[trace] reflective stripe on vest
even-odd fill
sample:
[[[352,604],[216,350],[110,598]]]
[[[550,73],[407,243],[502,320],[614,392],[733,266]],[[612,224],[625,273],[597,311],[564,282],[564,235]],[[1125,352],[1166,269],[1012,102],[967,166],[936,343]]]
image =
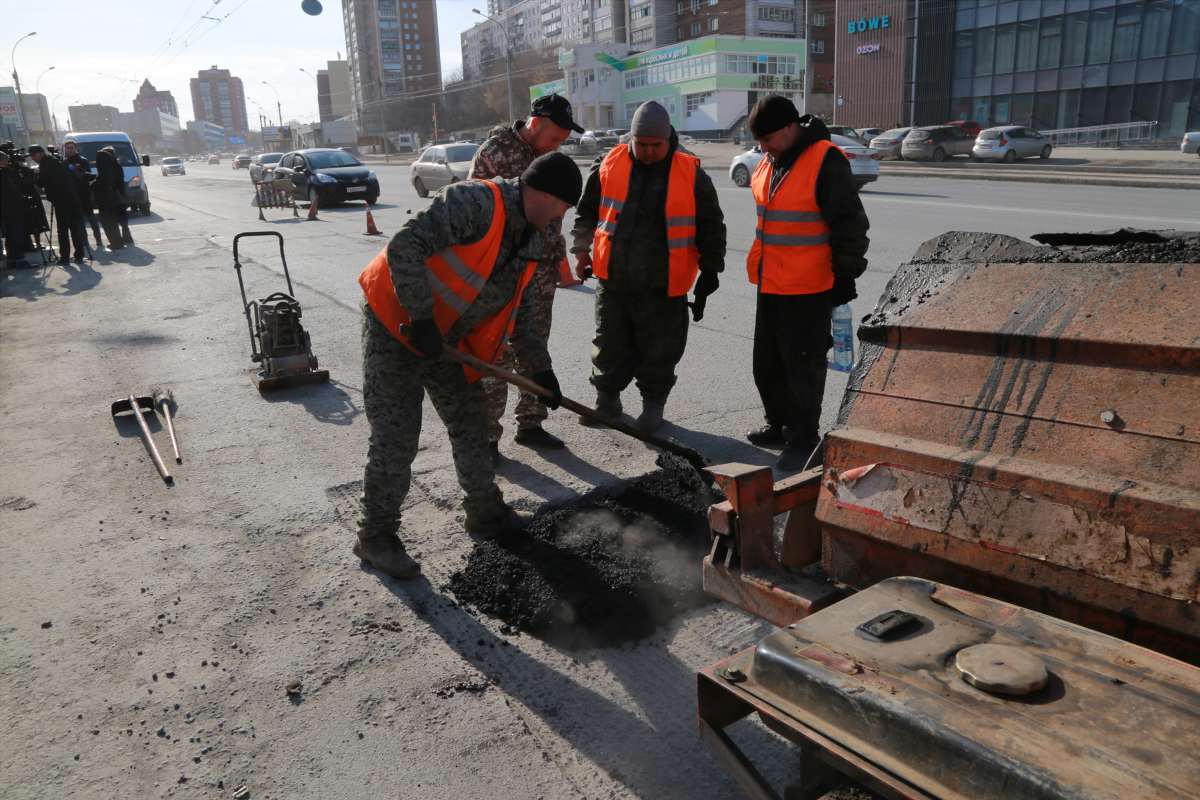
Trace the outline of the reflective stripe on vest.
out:
[[[700,159],[675,151],[668,178],[666,206],[667,241],[669,264],[668,296],[682,296],[692,288],[699,270],[699,253],[696,243],[696,218],[695,179]],[[607,279],[613,239],[628,194],[630,173],[634,165],[627,146],[613,149],[603,161],[599,172],[601,197],[598,222],[593,241],[593,271],[598,278]]]
[[[489,229],[479,242],[467,245],[455,245],[426,259],[426,274],[434,300],[433,318],[443,336],[473,304],[493,271],[502,241],[506,212],[499,186],[489,181],[483,181],[492,189],[495,209]],[[507,346],[514,327],[522,293],[536,269],[537,261],[529,261],[513,295],[505,306],[478,324],[458,342],[458,348],[485,361],[494,362]],[[385,246],[358,278],[371,308],[387,329],[410,349],[415,350],[400,332],[400,326],[410,322],[410,317],[400,304],[393,285]],[[464,366],[468,381],[473,382],[481,377],[480,373]]]
[[[747,261],[747,271],[750,282],[759,286],[762,293],[790,295],[818,293],[827,290],[833,286],[832,252],[829,246],[829,230],[815,199],[816,180],[828,150],[835,146],[829,141],[819,141],[806,148],[771,196],[770,183],[774,166],[765,156],[759,163],[752,177],[751,185],[757,208],[757,222],[755,236]]]

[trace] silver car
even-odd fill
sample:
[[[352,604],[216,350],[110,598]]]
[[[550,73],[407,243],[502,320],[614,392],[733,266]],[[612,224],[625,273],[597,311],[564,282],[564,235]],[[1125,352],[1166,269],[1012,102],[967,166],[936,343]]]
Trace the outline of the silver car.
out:
[[[1053,149],[1049,139],[1032,129],[1020,126],[1002,126],[983,130],[978,134],[971,152],[971,159],[975,161],[1002,161],[1006,163],[1014,163],[1018,158],[1037,157],[1048,160]]]
[[[459,181],[466,180],[470,171],[473,159],[480,146],[473,144],[450,144],[429,147],[412,165],[411,172],[412,183],[418,195],[423,198],[428,196],[430,192]]]
[[[174,175],[186,175],[186,170],[184,164],[181,158],[175,157],[166,157],[161,160],[160,165],[163,176]]]
[[[902,159],[901,150],[904,139],[912,128],[898,128],[879,133],[870,143],[870,147],[878,152],[880,158],[893,158]]]

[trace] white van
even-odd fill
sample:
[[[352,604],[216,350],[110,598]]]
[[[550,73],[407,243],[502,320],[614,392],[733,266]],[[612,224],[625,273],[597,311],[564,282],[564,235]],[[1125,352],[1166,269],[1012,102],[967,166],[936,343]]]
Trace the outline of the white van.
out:
[[[149,216],[151,205],[145,178],[142,168],[149,165],[149,156],[137,156],[134,144],[128,135],[122,132],[71,132],[64,139],[75,140],[80,153],[92,163],[94,168],[97,153],[106,146],[112,146],[123,168],[126,185],[126,200],[131,210],[140,210],[143,216]]]

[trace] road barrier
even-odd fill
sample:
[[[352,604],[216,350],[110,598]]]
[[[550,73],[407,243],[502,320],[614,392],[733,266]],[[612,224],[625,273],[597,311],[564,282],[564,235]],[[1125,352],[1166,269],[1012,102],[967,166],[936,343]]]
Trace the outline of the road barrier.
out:
[[[296,205],[289,192],[276,188],[264,183],[256,185],[256,192],[255,203],[259,209],[259,221],[266,221],[263,211],[264,208],[291,208],[295,217],[299,217]]]

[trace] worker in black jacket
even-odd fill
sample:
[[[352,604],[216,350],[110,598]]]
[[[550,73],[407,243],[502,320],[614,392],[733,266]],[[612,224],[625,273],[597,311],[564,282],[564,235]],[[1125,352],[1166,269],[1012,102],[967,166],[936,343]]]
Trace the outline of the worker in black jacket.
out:
[[[21,179],[17,173],[19,167],[10,163],[9,154],[0,149],[0,228],[3,234],[7,265],[9,269],[28,266],[25,256],[26,239],[24,221],[25,216],[24,211],[25,200],[20,183]]]
[[[828,352],[832,345],[831,310],[856,298],[855,280],[866,271],[869,223],[856,189],[848,157],[834,144],[824,123],[808,115],[801,117],[791,100],[774,94],[758,100],[747,123],[764,156],[750,180],[759,218],[747,265],[750,282],[758,286],[752,372],[764,406],[766,425],[749,432],[747,438],[756,445],[784,445],[775,467],[782,471],[801,470],[820,442],[819,430]]]
[[[94,201],[91,184],[95,177],[89,160],[78,151],[77,143],[73,140],[66,140],[63,144],[63,150],[65,157],[63,162],[71,172],[76,181],[76,187],[80,197],[81,211],[85,221],[89,223],[93,233],[97,250],[102,249],[102,244],[100,230],[94,211]]]
[[[75,263],[83,263],[87,246],[80,200],[73,176],[64,164],[57,158],[49,154],[39,145],[33,145],[28,148],[29,155],[38,165],[37,185],[43,189],[58,218],[59,265],[70,264],[69,250],[72,244]]]
[[[118,250],[127,245],[133,245],[134,241],[129,229],[126,199],[126,185],[123,168],[113,146],[106,146],[97,152],[95,163],[97,178],[93,186],[94,196],[99,212],[100,221],[109,240],[110,250]]]

